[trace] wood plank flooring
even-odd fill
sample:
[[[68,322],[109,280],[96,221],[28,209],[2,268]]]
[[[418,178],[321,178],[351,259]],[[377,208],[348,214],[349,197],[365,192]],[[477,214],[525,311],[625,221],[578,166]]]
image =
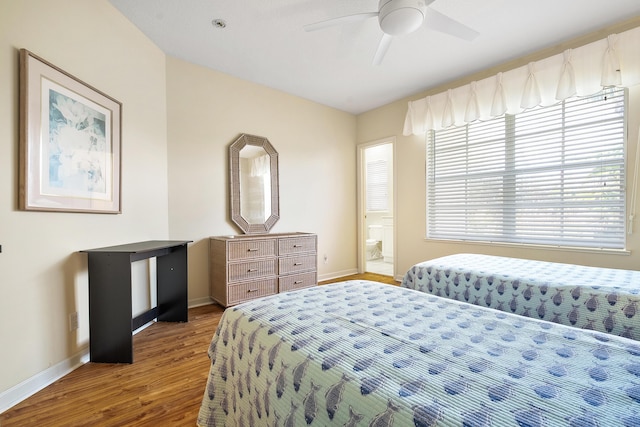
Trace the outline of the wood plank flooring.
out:
[[[189,323],[155,323],[134,336],[134,364],[115,364],[87,363],[39,392],[0,415],[0,427],[25,426],[51,427],[66,426],[194,426],[205,387],[209,368],[208,347],[223,312],[223,307],[214,304],[189,309]],[[354,279],[368,279],[390,284],[397,284],[391,277],[366,273],[323,282],[321,284]]]

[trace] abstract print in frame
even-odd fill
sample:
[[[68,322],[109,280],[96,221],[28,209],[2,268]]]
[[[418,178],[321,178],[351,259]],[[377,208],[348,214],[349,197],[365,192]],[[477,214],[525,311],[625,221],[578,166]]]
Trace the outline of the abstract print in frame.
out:
[[[121,213],[120,181],[121,177],[121,103],[69,74],[25,49],[20,49],[20,146],[19,205],[21,210],[109,213]]]

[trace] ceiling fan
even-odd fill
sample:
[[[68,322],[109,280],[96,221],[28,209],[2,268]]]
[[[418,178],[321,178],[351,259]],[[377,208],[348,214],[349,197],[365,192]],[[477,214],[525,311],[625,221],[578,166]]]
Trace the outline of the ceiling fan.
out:
[[[472,41],[480,34],[471,28],[428,7],[434,0],[379,0],[378,12],[367,12],[343,16],[315,23],[309,24],[304,26],[305,31],[315,31],[334,26],[361,21],[374,17],[378,18],[380,28],[384,33],[374,56],[373,65],[381,64],[394,36],[404,35],[416,31],[424,24],[430,28],[465,40]]]

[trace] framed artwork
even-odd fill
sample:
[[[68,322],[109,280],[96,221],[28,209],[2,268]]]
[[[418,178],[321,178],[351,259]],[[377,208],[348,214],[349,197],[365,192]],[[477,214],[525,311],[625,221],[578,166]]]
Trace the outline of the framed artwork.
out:
[[[19,207],[23,210],[104,213],[121,213],[121,103],[78,79],[25,49],[20,49],[20,92]]]

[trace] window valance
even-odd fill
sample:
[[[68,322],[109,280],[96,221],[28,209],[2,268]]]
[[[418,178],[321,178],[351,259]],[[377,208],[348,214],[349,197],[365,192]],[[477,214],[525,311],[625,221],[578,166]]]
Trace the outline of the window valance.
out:
[[[576,48],[567,50],[561,53],[494,76],[417,100],[409,102],[403,131],[404,135],[419,135],[431,130],[437,130],[478,120],[485,120],[505,114],[515,114],[539,105],[546,106],[551,105],[575,95],[584,96],[593,94],[607,87],[617,86],[628,87],[640,83],[640,27],[617,34],[613,34],[604,39]]]

